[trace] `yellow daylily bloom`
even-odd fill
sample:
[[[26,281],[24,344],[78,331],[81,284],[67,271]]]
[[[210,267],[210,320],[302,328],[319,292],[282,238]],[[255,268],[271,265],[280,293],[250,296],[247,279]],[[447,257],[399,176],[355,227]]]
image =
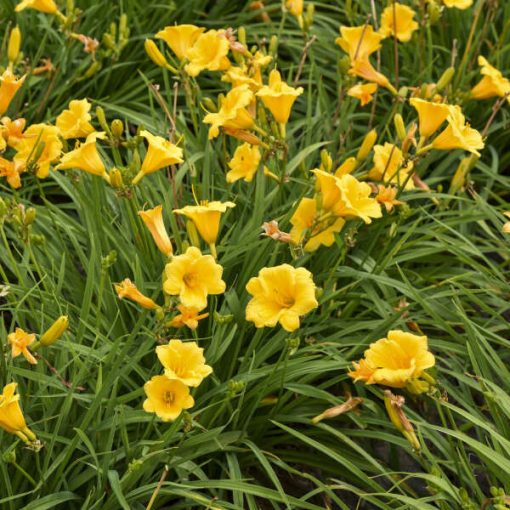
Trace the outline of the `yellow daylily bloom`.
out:
[[[173,248],[165,227],[162,212],[163,208],[161,204],[152,209],[138,212],[139,215],[150,232],[159,250],[169,258],[173,253]]]
[[[115,289],[119,298],[122,299],[126,298],[133,301],[137,303],[144,308],[149,309],[156,309],[160,307],[150,298],[141,293],[137,287],[130,279],[127,278],[118,284],[115,284]]]
[[[294,244],[300,244],[307,233],[309,237],[304,247],[305,252],[312,252],[318,249],[322,245],[329,247],[334,243],[335,239],[334,233],[340,232],[346,221],[340,217],[330,217],[320,220],[317,215],[317,203],[315,199],[309,198],[302,198],[290,221],[293,226],[290,232],[291,239]]]
[[[160,136],[156,136],[143,129],[139,134],[146,139],[148,143],[148,148],[140,170],[131,183],[135,185],[146,175],[157,171],[170,165],[179,164],[183,162],[183,150],[174,144]]]
[[[375,198],[376,198],[377,202],[384,206],[387,212],[391,212],[396,205],[402,205],[404,202],[397,200],[396,197],[398,192],[398,188],[389,186],[387,187],[380,185],[378,187],[378,192]]]
[[[7,110],[14,97],[21,86],[22,86],[25,79],[25,75],[17,79],[10,69],[6,69],[0,77],[0,115],[3,115]]]
[[[340,29],[341,36],[336,39],[335,41],[349,56],[351,63],[357,60],[367,60],[370,55],[378,50],[381,46],[381,41],[384,37],[379,33],[374,31],[372,25],[361,25],[363,26],[351,27],[342,26]]]
[[[202,255],[201,251],[195,247],[189,247],[184,254],[173,257],[171,261],[166,265],[164,279],[163,288],[164,292],[170,295],[178,295],[183,305],[190,308],[195,308],[201,310],[207,306],[207,297],[209,294],[216,295],[224,293],[226,288],[225,282],[221,279],[223,271],[222,266],[216,263],[215,259],[210,255]]]
[[[414,10],[407,6],[394,1],[393,3],[384,9],[381,16],[381,27],[379,31],[384,37],[395,35],[400,42],[408,42],[411,38],[414,31],[418,29],[418,23],[413,19],[416,14]]]
[[[29,163],[37,165],[36,176],[39,178],[46,178],[49,174],[50,165],[58,160],[61,154],[63,145],[60,139],[60,133],[57,127],[51,125],[41,124],[33,124],[26,129],[21,140],[17,143],[15,148],[17,152],[14,157],[14,161],[28,166]]]
[[[427,101],[419,98],[412,98],[408,101],[416,110],[418,114],[419,124],[419,130],[420,136],[426,138],[436,132],[446,119],[450,112],[450,107],[446,104]]]
[[[91,105],[85,98],[81,100],[72,100],[69,104],[69,108],[63,111],[56,119],[56,126],[60,131],[62,137],[66,139],[73,138],[81,138],[86,137],[90,134],[95,131],[94,127],[90,124],[91,118],[90,111]]]
[[[165,376],[154,376],[151,380],[144,384],[144,388],[147,398],[144,402],[143,407],[146,412],[151,413],[155,413],[162,421],[173,421],[180,415],[183,410],[191,408],[194,404],[194,400],[190,393],[189,388],[179,380],[172,380]]]
[[[17,327],[14,332],[10,333],[7,338],[8,342],[11,344],[12,350],[12,357],[14,358],[22,354],[28,362],[35,365],[37,362],[36,358],[33,355],[28,348],[31,345],[35,342],[36,336],[35,334],[26,332],[21,328]]]
[[[367,384],[379,384],[396,388],[402,388],[412,381],[420,378],[425,370],[435,365],[435,358],[428,348],[427,336],[419,336],[398,330],[391,330],[387,336],[370,345],[369,349],[365,351],[364,358],[358,363],[353,363],[355,369],[348,374],[356,381],[362,380]]]
[[[257,277],[252,277],[246,285],[246,290],[253,296],[246,307],[246,319],[254,323],[257,328],[266,327],[274,327],[279,322],[288,333],[294,331],[300,327],[300,317],[319,306],[315,296],[315,285],[310,272],[303,267],[295,268],[287,264],[274,267],[260,269]]]
[[[376,70],[369,61],[368,59],[362,60],[358,59],[351,63],[351,67],[348,72],[351,75],[359,77],[371,82],[375,83],[384,88],[386,88],[396,96],[397,92],[386,76]]]
[[[449,8],[457,8],[462,10],[468,8],[473,4],[473,0],[443,0],[444,5]]]
[[[230,48],[230,44],[223,31],[211,30],[200,34],[193,46],[186,51],[186,58],[190,61],[185,67],[186,73],[191,76],[197,76],[202,70],[217,71],[224,71],[230,67],[230,62],[227,56]]]
[[[358,83],[347,91],[347,94],[352,97],[357,98],[360,102],[362,107],[370,103],[373,99],[373,95],[377,90],[378,86],[376,83],[372,83],[362,84]]]
[[[19,12],[25,9],[33,9],[45,13],[51,14],[55,14],[58,10],[56,3],[52,0],[23,0],[16,6],[15,11]]]
[[[14,434],[21,438],[26,443],[37,441],[35,434],[28,428],[19,403],[20,397],[16,392],[17,383],[12,382],[6,385],[0,395],[0,427],[9,433]]]
[[[181,24],[183,25],[168,26],[156,33],[155,37],[158,39],[164,40],[165,42],[177,57],[180,61],[184,59],[189,49],[194,45],[198,38],[205,30],[205,28],[189,24]]]
[[[173,380],[177,380],[190,387],[198,387],[204,379],[212,373],[212,368],[205,363],[206,361],[202,351],[205,349],[198,347],[197,342],[183,342],[177,339],[171,339],[167,345],[161,345],[156,347],[156,353],[164,369],[165,376]]]
[[[414,184],[411,177],[414,166],[411,161],[405,161],[401,149],[395,145],[387,142],[383,145],[375,145],[373,149],[374,151],[374,156],[373,158],[374,166],[369,172],[368,177],[371,179],[394,184],[398,186],[405,186],[406,190],[414,189]]]
[[[486,99],[493,97],[502,97],[507,96],[507,99],[510,103],[510,80],[504,77],[500,71],[491,65],[489,63],[483,56],[478,56],[478,64],[481,68],[481,73],[483,77],[481,81],[471,89],[471,98],[479,100]]]
[[[343,208],[341,197],[341,192],[338,183],[339,178],[332,174],[319,169],[312,170],[317,179],[317,188],[320,193],[321,205],[322,209],[326,211],[331,212],[335,215],[339,215]]]
[[[375,198],[370,197],[371,189],[367,183],[358,181],[354,176],[347,174],[338,179],[338,186],[341,191],[341,210],[340,215],[347,218],[356,217],[362,219],[365,223],[370,224],[373,218],[380,218],[382,214],[381,208]]]
[[[196,227],[200,235],[205,242],[210,245],[215,243],[218,236],[221,216],[227,209],[235,207],[235,203],[231,202],[227,202],[223,203],[218,201],[203,201],[200,205],[190,206],[186,206],[180,209],[175,209],[173,212],[177,214],[181,214],[192,220]]]
[[[262,87],[262,83],[259,79],[250,76],[248,67],[244,64],[242,67],[232,66],[224,73],[222,77],[222,81],[226,82],[231,83],[233,88],[237,87],[241,85],[248,85],[252,91],[256,92],[258,90]]]
[[[0,119],[0,135],[6,142],[9,147],[15,147],[19,141],[23,138],[23,133],[26,124],[26,120],[22,118],[12,120],[8,117],[4,117]]]
[[[189,327],[190,329],[195,330],[198,326],[198,322],[203,319],[209,316],[209,313],[199,314],[200,310],[196,308],[188,308],[181,304],[181,305],[176,306],[180,313],[171,319],[168,325],[175,328],[181,328],[185,326]]]
[[[17,189],[21,187],[21,173],[25,171],[25,166],[23,162],[10,161],[4,158],[0,157],[0,177],[5,177],[8,183],[13,189]]]
[[[251,182],[258,168],[261,158],[261,154],[258,146],[253,146],[247,143],[243,143],[242,145],[238,146],[232,158],[228,164],[230,170],[226,175],[226,179],[229,184],[241,179],[247,182]]]
[[[286,8],[293,16],[298,17],[302,16],[303,10],[303,4],[304,4],[303,0],[286,0],[285,5]]]
[[[261,88],[256,94],[271,112],[276,121],[280,124],[286,124],[288,120],[293,105],[298,96],[304,92],[302,87],[295,88],[290,86],[281,80],[281,76],[278,70],[273,69],[269,76],[269,84]]]

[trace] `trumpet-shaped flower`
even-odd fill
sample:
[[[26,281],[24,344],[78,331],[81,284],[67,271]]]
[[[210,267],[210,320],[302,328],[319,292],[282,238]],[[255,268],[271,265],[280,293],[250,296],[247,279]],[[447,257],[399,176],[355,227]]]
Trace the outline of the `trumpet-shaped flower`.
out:
[[[104,139],[106,135],[104,132],[93,132],[87,136],[85,142],[79,144],[77,148],[63,155],[60,164],[55,168],[59,170],[74,169],[78,169],[94,175],[102,177],[109,180],[106,168],[97,148],[97,139]]]
[[[173,257],[171,261],[165,266],[165,277],[163,285],[163,290],[170,295],[178,295],[183,305],[189,308],[195,308],[202,311],[207,305],[207,296],[210,294],[216,295],[221,294],[225,291],[226,285],[222,278],[223,268],[215,262],[214,258],[210,255],[202,255],[201,251],[195,247],[189,247],[184,254]]]
[[[507,96],[507,99],[510,103],[510,80],[504,77],[500,71],[489,64],[487,60],[482,56],[478,56],[478,63],[481,68],[482,79],[471,91],[471,97],[478,100],[487,99],[493,97],[502,97]]]
[[[307,241],[303,249],[308,252],[312,252],[318,249],[322,245],[329,247],[334,243],[335,238],[334,234],[338,232],[344,227],[345,219],[326,214],[322,220],[317,214],[317,203],[315,199],[309,198],[302,198],[290,221],[293,226],[290,235],[293,243],[299,244],[307,237]]]
[[[119,298],[122,299],[126,298],[133,301],[137,303],[144,308],[149,309],[156,309],[160,307],[150,298],[141,293],[135,284],[131,280],[126,278],[121,282],[119,284],[115,284],[115,289]]]
[[[164,40],[165,42],[177,57],[180,61],[184,59],[189,49],[194,45],[198,38],[205,30],[205,28],[196,26],[189,24],[181,24],[183,25],[168,26],[156,33],[155,37],[158,39]]]
[[[206,243],[210,245],[215,243],[218,236],[221,216],[227,209],[235,207],[234,202],[227,202],[223,203],[218,201],[207,202],[209,201],[203,201],[200,205],[190,206],[186,206],[180,209],[175,209],[173,212],[177,214],[181,214],[192,220],[200,235]]]
[[[24,163],[15,161],[10,161],[4,158],[0,157],[0,177],[5,177],[8,183],[13,189],[17,189],[21,187],[21,174],[25,169]]]
[[[17,79],[10,69],[6,69],[0,77],[0,115],[3,115],[7,110],[14,97],[19,89],[22,85],[25,79],[25,76]]]
[[[203,348],[198,347],[197,342],[183,342],[177,339],[171,339],[167,345],[163,345],[156,347],[156,353],[164,369],[165,376],[173,380],[177,380],[190,387],[198,387],[205,378],[212,373],[212,368],[205,363],[206,361],[203,352]]]
[[[358,59],[353,61],[349,70],[349,74],[355,76],[359,77],[371,82],[375,83],[384,88],[386,88],[394,94],[398,93],[386,76],[376,70],[369,61],[368,59],[362,60]]]
[[[0,395],[0,427],[10,433],[18,435],[24,442],[34,441],[37,439],[35,435],[27,426],[19,402],[20,396],[16,394],[16,390],[17,384],[13,382],[6,385]]]
[[[186,326],[194,331],[198,326],[198,322],[203,319],[210,315],[207,313],[199,314],[200,310],[196,308],[188,308],[181,304],[181,305],[176,306],[180,313],[174,317],[169,321],[168,326],[176,328],[181,328]]]
[[[347,174],[338,179],[338,186],[341,191],[342,205],[341,216],[346,217],[357,217],[361,219],[367,224],[371,223],[373,218],[380,218],[382,214],[381,208],[375,198],[370,197],[371,189],[367,183],[358,181],[354,176]]]
[[[37,361],[28,348],[31,345],[35,342],[35,334],[26,332],[22,329],[18,327],[14,332],[9,334],[7,338],[8,342],[11,344],[12,350],[12,357],[14,358],[22,354],[29,363],[33,364],[37,364]]]
[[[393,330],[388,333],[387,338],[383,338],[370,345],[369,349],[365,351],[364,358],[358,363],[354,363],[354,370],[348,373],[355,381],[362,380],[367,384],[379,384],[396,388],[402,388],[415,379],[419,379],[425,370],[434,366],[435,360],[433,355],[428,349],[427,337],[414,335],[403,331]]]
[[[349,57],[352,63],[358,60],[362,61],[367,60],[370,55],[378,50],[381,46],[381,41],[384,37],[379,33],[374,31],[372,25],[362,25],[364,26],[350,27],[342,26],[340,29],[341,36],[334,41],[349,55]]]
[[[159,250],[168,257],[173,254],[172,244],[166,230],[164,223],[162,212],[162,205],[159,205],[152,209],[138,212],[139,215],[149,230]]]
[[[54,0],[23,0],[16,6],[15,11],[19,12],[25,9],[33,9],[45,13],[51,14],[55,14],[58,10],[57,6]]]
[[[421,137],[428,137],[437,131],[449,115],[450,111],[449,105],[442,103],[431,102],[418,98],[412,98],[408,101],[416,110],[418,114],[419,124],[419,132]]]
[[[300,327],[300,317],[319,306],[315,296],[315,285],[310,272],[304,268],[295,268],[287,264],[261,269],[257,277],[252,277],[246,285],[247,291],[253,296],[246,307],[246,319],[254,323],[257,328],[268,326],[273,327],[279,322],[286,331],[292,332]]]
[[[146,394],[147,398],[144,402],[143,407],[146,412],[155,414],[164,421],[173,421],[180,415],[183,410],[191,408],[194,404],[194,400],[187,385],[178,380],[173,380],[163,375],[161,376],[155,376],[143,386]]]
[[[377,91],[378,85],[375,83],[371,83],[363,84],[359,83],[351,88],[346,92],[350,96],[356,98],[360,101],[362,107],[368,104],[373,100],[373,94]]]
[[[56,125],[64,139],[77,138],[82,138],[86,137],[95,131],[93,126],[90,124],[91,118],[90,112],[91,104],[85,99],[80,100],[72,100],[69,104],[69,108],[63,111],[56,119]]]
[[[369,178],[386,183],[390,183],[402,186],[407,190],[414,189],[414,184],[411,177],[413,170],[413,163],[404,159],[402,152],[396,145],[387,142],[383,145],[375,145],[373,149],[374,151],[374,166],[368,174]]]
[[[384,9],[381,16],[381,27],[379,31],[384,37],[395,35],[400,42],[408,42],[411,38],[414,31],[418,29],[418,23],[414,20],[415,12],[414,10],[407,6],[396,2],[394,2]]]
[[[17,143],[15,148],[17,152],[14,157],[14,161],[21,163],[26,167],[30,164],[37,165],[36,176],[39,178],[46,178],[49,174],[50,165],[58,160],[62,151],[62,143],[59,136],[59,130],[54,126],[43,124],[33,124],[24,132],[22,140]]]
[[[443,0],[444,5],[448,8],[457,8],[463,10],[468,8],[473,4],[473,0]]]
[[[224,71],[230,67],[230,62],[227,56],[230,48],[230,43],[223,31],[211,30],[199,35],[193,46],[186,51],[186,58],[190,61],[185,67],[186,73],[191,76],[197,76],[202,70],[217,71]]]
[[[280,124],[286,124],[288,120],[293,105],[298,96],[304,92],[302,87],[295,88],[290,86],[281,80],[281,76],[278,70],[273,69],[269,76],[269,84],[261,88],[256,94],[261,99],[263,103],[271,112],[276,121]]]
[[[261,154],[258,146],[253,146],[247,143],[243,143],[242,145],[238,146],[231,160],[228,164],[230,170],[226,175],[226,179],[228,183],[232,183],[240,179],[244,179],[247,182],[251,182],[258,168],[261,158]]]

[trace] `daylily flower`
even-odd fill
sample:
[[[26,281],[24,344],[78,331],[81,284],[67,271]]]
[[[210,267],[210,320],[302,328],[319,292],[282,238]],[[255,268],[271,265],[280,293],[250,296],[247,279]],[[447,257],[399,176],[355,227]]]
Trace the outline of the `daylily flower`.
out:
[[[481,68],[482,79],[471,91],[471,98],[480,100],[495,97],[502,97],[507,96],[507,99],[510,103],[510,80],[504,77],[500,71],[489,64],[487,60],[482,56],[478,56],[478,63]]]
[[[12,357],[14,358],[22,354],[28,362],[35,365],[37,361],[28,348],[32,344],[35,342],[36,336],[35,334],[25,332],[22,328],[17,327],[15,331],[9,334],[7,338],[12,347]]]
[[[376,200],[370,197],[371,189],[367,183],[358,181],[354,176],[347,174],[338,179],[338,186],[341,191],[341,216],[346,217],[357,217],[361,219],[367,224],[371,223],[373,218],[380,218],[382,214],[380,206]]]
[[[443,0],[444,5],[449,8],[457,8],[462,10],[468,8],[473,4],[473,0]]]
[[[351,64],[351,68],[349,70],[349,75],[357,76],[366,80],[377,84],[382,87],[387,89],[394,94],[397,94],[397,92],[386,76],[376,70],[368,60],[363,60],[357,59]]]
[[[173,421],[180,415],[183,410],[191,408],[194,404],[194,400],[190,393],[189,388],[179,380],[172,380],[164,376],[155,376],[144,385],[144,390],[148,398],[144,402],[143,407],[146,412],[155,414],[164,421]]]
[[[13,189],[17,189],[21,187],[21,173],[25,171],[25,167],[24,163],[17,161],[10,161],[1,157],[0,158],[0,177],[5,177],[8,183]]]
[[[391,35],[396,35],[397,39],[402,42],[408,42],[411,38],[414,31],[418,29],[418,23],[413,19],[416,14],[414,10],[407,6],[394,1],[393,3],[384,9],[381,16],[381,27],[379,31],[385,38]]]
[[[36,10],[45,13],[51,14],[55,14],[58,10],[57,6],[53,0],[23,0],[16,6],[15,11],[19,12],[27,8]]]
[[[228,183],[232,183],[240,179],[244,179],[247,182],[251,182],[258,168],[261,158],[261,154],[259,148],[256,146],[252,146],[247,143],[241,144],[243,145],[238,146],[232,158],[228,164],[230,170],[226,175],[226,179]]]
[[[375,83],[369,83],[363,84],[359,83],[351,88],[346,92],[350,96],[356,98],[360,101],[362,107],[368,104],[373,100],[373,94],[377,91],[378,85]]]
[[[446,119],[450,112],[450,108],[448,104],[427,101],[419,98],[412,98],[408,101],[416,110],[418,114],[419,124],[419,130],[420,136],[426,138],[436,132]]]
[[[5,140],[7,146],[11,147],[15,147],[22,138],[26,123],[26,120],[22,118],[12,120],[8,117],[4,117],[0,119],[0,133],[1,137]]]
[[[396,196],[399,190],[395,187],[379,185],[377,194],[375,198],[377,202],[384,206],[387,212],[391,212],[396,205],[402,205],[404,202],[397,200]]]
[[[22,85],[25,79],[25,75],[20,78],[16,78],[10,69],[6,69],[0,77],[0,115],[3,115],[7,110],[14,97],[19,89]]]
[[[362,61],[367,60],[370,55],[378,50],[381,46],[381,41],[384,37],[379,33],[374,31],[372,26],[367,24],[362,26],[350,27],[342,26],[340,29],[341,36],[336,39],[335,41],[349,56],[351,63],[358,60]]]
[[[186,51],[186,58],[190,61],[185,67],[186,73],[191,76],[197,76],[202,70],[217,71],[224,71],[230,67],[230,62],[227,56],[230,48],[230,42],[225,36],[225,31],[210,30],[200,35],[199,36],[193,46]]]
[[[86,137],[90,134],[95,131],[93,126],[90,123],[91,117],[90,113],[91,105],[85,98],[81,100],[72,100],[69,104],[69,108],[63,111],[56,119],[56,126],[60,131],[62,137],[66,139],[73,138],[79,138]]]
[[[179,60],[183,60],[185,57],[189,49],[194,45],[198,38],[205,30],[205,28],[196,26],[189,24],[181,24],[183,25],[168,26],[156,33],[155,37],[158,39],[164,40],[171,50],[172,50]]]
[[[35,442],[37,439],[35,435],[27,426],[19,402],[20,396],[15,394],[17,385],[18,384],[13,382],[6,385],[0,395],[0,427],[6,431],[19,437],[26,443]]]
[[[180,313],[171,319],[168,324],[170,327],[179,328],[186,326],[193,330],[195,330],[198,326],[198,322],[203,319],[209,316],[209,313],[199,314],[200,310],[196,308],[188,308],[181,304],[181,305],[176,306]]]
[[[122,299],[126,298],[133,301],[137,303],[144,308],[149,309],[158,309],[159,305],[150,298],[141,293],[137,287],[130,279],[127,278],[118,284],[115,284],[115,289],[119,298]]]
[[[165,255],[169,257],[173,254],[173,250],[171,242],[166,230],[162,214],[163,208],[161,204],[152,209],[138,212],[139,215],[149,230],[159,250]]]
[[[398,186],[405,186],[406,191],[414,188],[414,183],[410,177],[413,172],[413,163],[409,161],[405,161],[401,150],[395,145],[387,142],[383,145],[374,145],[374,166],[369,172],[368,177],[375,180],[395,184]]]

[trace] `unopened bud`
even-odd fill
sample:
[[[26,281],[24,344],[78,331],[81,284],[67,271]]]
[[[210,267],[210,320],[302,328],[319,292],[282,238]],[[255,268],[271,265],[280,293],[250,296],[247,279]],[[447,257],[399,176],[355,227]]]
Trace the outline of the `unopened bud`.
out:
[[[330,172],[332,168],[332,158],[330,154],[327,150],[323,149],[320,154],[321,156],[321,164],[322,170],[327,171],[325,172]]]
[[[82,78],[89,78],[93,76],[98,72],[100,71],[102,66],[100,62],[101,61],[94,61],[84,74]]]
[[[202,99],[202,105],[204,109],[205,110],[209,113],[216,113],[218,110],[217,104],[210,98],[206,97]]]
[[[9,39],[8,48],[8,61],[12,64],[16,62],[19,56],[21,43],[21,32],[18,26],[17,26],[12,29]]]
[[[246,46],[246,30],[244,26],[242,26],[238,28],[237,34],[237,38],[240,43],[245,46]]]
[[[455,69],[453,66],[446,69],[441,76],[436,85],[436,90],[437,92],[441,92],[444,88],[446,88],[453,78],[453,77],[455,73]]]
[[[376,130],[372,129],[365,137],[359,150],[356,157],[357,161],[362,161],[368,156],[374,145],[378,135]]]
[[[32,207],[31,207],[26,210],[23,223],[27,226],[32,224],[35,220],[36,216],[36,209]]]
[[[304,23],[305,29],[308,29],[313,23],[315,10],[315,6],[313,2],[309,2],[311,3],[308,3],[306,13],[304,19]]]
[[[431,25],[434,25],[440,19],[441,13],[441,7],[437,1],[435,0],[429,0],[427,7],[427,9],[428,19]]]
[[[338,64],[339,70],[341,75],[346,76],[351,66],[351,61],[349,57],[348,56],[344,56],[339,60]]]
[[[122,174],[118,168],[114,167],[110,172],[109,175],[110,179],[110,183],[114,188],[118,189],[123,187],[124,185]]]
[[[40,338],[40,344],[43,346],[48,346],[56,342],[63,334],[67,330],[69,323],[68,316],[60,316],[46,331]]]
[[[150,39],[146,39],[144,44],[145,50],[150,59],[158,66],[164,68],[168,69],[170,66],[166,59],[157,46],[154,41]]]
[[[354,171],[357,166],[358,162],[358,160],[354,157],[349,157],[336,169],[335,174],[336,177],[342,177],[343,175],[350,174]]]
[[[121,119],[114,119],[111,124],[111,131],[114,137],[118,139],[122,137],[124,130],[124,125]]]
[[[104,110],[102,107],[98,106],[96,109],[96,116],[99,123],[102,129],[108,133],[110,133],[110,131],[106,118]]]
[[[269,47],[269,55],[272,55],[270,56],[275,57],[276,54],[278,49],[278,37],[275,35],[273,35],[270,40]]]
[[[198,232],[194,223],[190,220],[189,219],[186,223],[186,229],[188,236],[189,239],[192,245],[196,247],[200,247],[200,238]]]
[[[396,130],[397,135],[400,141],[403,141],[406,137],[406,128],[401,114],[398,113],[394,115],[394,123]]]
[[[227,324],[231,322],[234,318],[235,317],[231,314],[222,315],[215,311],[213,315],[214,321],[219,324]]]

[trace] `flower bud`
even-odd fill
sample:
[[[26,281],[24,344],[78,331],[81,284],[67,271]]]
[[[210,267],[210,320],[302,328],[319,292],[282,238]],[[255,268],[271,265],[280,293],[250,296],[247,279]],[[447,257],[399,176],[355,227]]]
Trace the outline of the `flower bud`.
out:
[[[114,119],[111,124],[111,131],[114,137],[119,139],[122,137],[124,130],[124,126],[123,122],[119,119]]]
[[[20,51],[21,41],[21,32],[18,26],[17,26],[12,29],[9,39],[8,48],[8,60],[10,64],[14,64],[18,59]]]
[[[394,123],[396,130],[397,135],[400,141],[403,141],[406,137],[406,130],[402,115],[398,113],[394,115]]]
[[[332,158],[330,154],[327,150],[323,149],[320,154],[321,156],[321,169],[327,172],[330,172],[332,168]]]
[[[168,69],[170,66],[166,59],[157,46],[154,41],[150,39],[146,39],[144,44],[145,50],[150,59],[158,66],[164,68]]]
[[[273,57],[275,57],[276,54],[278,49],[278,37],[275,35],[273,35],[270,40],[269,47],[269,55]]]
[[[384,395],[384,403],[389,417],[394,426],[403,434],[415,450],[420,450],[421,446],[417,438],[412,425],[409,421],[404,413],[403,408],[405,401],[404,397],[392,394],[390,390],[385,390]]]
[[[89,78],[93,76],[98,72],[100,71],[102,66],[100,62],[101,61],[94,61],[84,74],[82,78]]]
[[[240,43],[244,46],[246,46],[246,30],[244,26],[242,26],[238,28],[237,34],[237,38]]]
[[[26,210],[24,217],[23,223],[27,226],[32,224],[35,220],[36,216],[36,209],[32,207],[31,207]]]
[[[192,245],[196,247],[200,247],[200,238],[194,223],[190,220],[189,219],[186,223],[186,229],[188,236],[189,239]]]
[[[214,321],[219,324],[227,324],[231,322],[234,318],[235,317],[231,314],[222,315],[215,311],[213,315]]]
[[[362,161],[368,156],[374,145],[377,138],[377,131],[373,128],[365,137],[359,150],[356,157],[357,161]]]
[[[114,167],[110,172],[109,175],[110,179],[110,183],[114,188],[118,189],[123,187],[124,185],[122,174],[118,168]]]
[[[451,81],[455,73],[455,69],[453,66],[446,69],[441,76],[436,85],[436,91],[439,92],[446,88]]]
[[[63,334],[67,330],[69,323],[68,316],[60,316],[43,334],[40,339],[40,344],[43,346],[47,346],[51,345],[57,341]]]
[[[343,175],[350,174],[355,170],[358,164],[358,160],[354,157],[348,157],[335,171],[335,176],[338,177],[342,177]]]
[[[429,0],[427,7],[427,9],[428,19],[431,25],[434,25],[440,19],[441,13],[441,7],[437,1],[435,0]]]
[[[2,461],[8,464],[12,464],[16,463],[16,452],[14,448],[6,451],[2,454]]]
[[[309,4],[308,2],[306,13],[304,19],[304,27],[306,31],[310,28],[313,23],[315,10],[315,6],[314,3],[310,2]]]
[[[202,99],[202,107],[209,113],[215,113],[218,111],[218,107],[216,103],[211,98],[207,97],[206,97]]]
[[[340,59],[338,63],[340,74],[344,76],[347,75],[348,72],[351,66],[351,62],[349,56],[345,56]]]

